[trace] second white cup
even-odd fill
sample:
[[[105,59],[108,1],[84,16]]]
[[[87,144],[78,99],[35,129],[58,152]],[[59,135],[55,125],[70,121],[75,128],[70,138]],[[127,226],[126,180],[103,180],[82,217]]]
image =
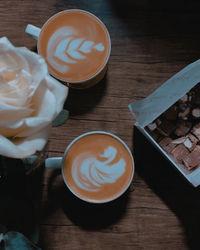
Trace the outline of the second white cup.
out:
[[[107,132],[101,131],[93,131],[81,135],[72,141],[66,149],[62,157],[52,158],[46,159],[45,164],[47,168],[60,168],[64,182],[74,195],[85,201],[93,203],[103,203],[111,201],[122,195],[128,188],[134,176],[134,161],[130,150],[124,142],[117,136]]]

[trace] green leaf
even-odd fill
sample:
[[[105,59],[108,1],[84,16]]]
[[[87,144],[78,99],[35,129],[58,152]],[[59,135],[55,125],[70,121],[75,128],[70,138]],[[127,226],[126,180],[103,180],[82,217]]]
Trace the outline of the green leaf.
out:
[[[36,155],[32,155],[28,157],[23,159],[22,160],[24,164],[30,165],[34,164],[34,163],[38,158],[38,156]]]
[[[4,235],[2,240],[4,241],[5,250],[14,250],[18,249],[23,250],[41,250],[41,248],[39,248],[36,246],[30,241],[22,234],[18,232],[9,232]]]
[[[67,120],[69,116],[69,111],[64,109],[57,115],[57,116],[52,123],[52,126],[55,127],[63,125]]]

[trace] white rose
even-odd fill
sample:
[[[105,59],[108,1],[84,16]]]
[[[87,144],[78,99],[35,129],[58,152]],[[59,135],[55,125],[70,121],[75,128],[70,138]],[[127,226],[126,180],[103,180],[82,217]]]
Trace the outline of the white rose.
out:
[[[37,151],[42,150],[46,143],[50,132],[51,124],[54,119],[62,109],[68,93],[68,88],[63,85],[49,75],[46,64],[43,58],[37,54],[30,51],[26,48],[23,47],[17,48],[10,43],[7,38],[0,38],[0,155],[15,158],[24,158],[33,154]]]

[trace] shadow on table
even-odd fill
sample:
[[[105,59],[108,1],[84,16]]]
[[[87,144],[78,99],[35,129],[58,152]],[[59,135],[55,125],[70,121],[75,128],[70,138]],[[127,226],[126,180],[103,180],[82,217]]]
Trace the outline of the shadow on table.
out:
[[[63,189],[63,209],[68,218],[73,221],[73,223],[82,227],[87,230],[98,229],[104,229],[115,223],[123,216],[128,200],[128,192],[127,192],[121,197],[114,201],[104,204],[90,204],[80,200],[73,195],[69,191],[65,189],[64,191]]]
[[[169,163],[160,152],[156,150],[153,146],[141,133],[137,128],[134,128],[134,153],[136,169],[137,173],[141,176],[153,191],[160,197],[179,219],[184,229],[187,242],[189,249],[195,250],[199,248],[199,236],[200,214],[200,192],[199,188],[195,188],[191,186],[191,184],[178,173],[174,166]],[[166,230],[170,230],[169,228]]]
[[[105,93],[107,85],[107,73],[102,80],[94,86],[87,89],[80,90],[71,88],[69,91],[69,95],[66,102],[65,106],[70,112],[70,116],[74,116],[86,113],[90,110],[94,108],[101,100]]]
[[[42,188],[43,168],[38,169],[28,176],[27,175],[23,164],[21,160],[6,158],[4,158],[5,164],[0,161],[0,222],[0,233],[5,233],[8,231],[15,231],[20,232],[23,234],[36,244],[39,237],[37,229],[38,225],[38,217],[37,215],[40,201],[41,201]]]
[[[57,209],[58,206],[61,206],[65,214],[74,224],[79,226],[87,230],[104,229],[117,222],[123,215],[125,210],[128,203],[130,190],[129,190],[119,198],[111,202],[103,204],[92,204],[81,200],[72,194],[62,181],[57,187],[53,186],[53,182],[54,184],[56,178],[60,175],[60,171],[54,170],[49,180],[48,185],[48,203],[45,211],[52,214],[52,211]],[[45,212],[45,215],[48,216],[49,215]]]
[[[200,1],[194,0],[172,0],[168,1],[150,0],[129,0],[121,1],[111,0],[110,2],[112,10],[112,15],[117,18],[117,26],[119,23],[120,33],[118,34],[112,34],[112,32],[118,32],[116,28],[114,31],[111,30],[111,34],[116,37],[120,37],[120,34],[124,37],[128,37],[133,40],[133,43],[137,44],[138,38],[140,42],[138,46],[142,48],[142,53],[148,51],[148,55],[145,59],[147,63],[158,61],[165,62],[174,62],[177,58],[177,54],[179,62],[188,62],[188,63],[197,59],[200,52],[199,41],[200,43],[200,37],[198,32],[199,22]],[[134,49],[133,51],[133,61],[134,59]],[[150,55],[154,55],[154,58]]]

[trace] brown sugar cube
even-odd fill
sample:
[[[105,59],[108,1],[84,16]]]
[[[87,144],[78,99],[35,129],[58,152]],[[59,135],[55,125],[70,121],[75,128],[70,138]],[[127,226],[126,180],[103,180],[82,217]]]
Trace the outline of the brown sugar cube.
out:
[[[187,137],[180,137],[172,141],[173,144],[181,144],[185,142],[186,138]]]
[[[176,146],[171,152],[171,154],[176,160],[181,161],[190,153],[188,149],[183,145],[185,144],[180,144]]]
[[[195,125],[192,130],[192,132],[200,141],[200,123],[199,123]]]
[[[180,112],[184,112],[188,107],[188,104],[186,103],[179,103],[178,106]]]
[[[180,121],[177,125],[177,127],[175,131],[174,130],[175,135],[180,136],[185,136],[190,130],[192,126],[191,122],[185,121]]]
[[[168,137],[166,137],[162,139],[159,143],[160,146],[169,154],[176,146],[176,144],[172,144],[172,139]]]
[[[165,137],[168,137],[170,135],[166,133],[166,132],[159,128],[157,128],[157,130],[160,134],[161,135]]]
[[[199,88],[195,88],[195,92],[193,96],[192,97],[192,102],[196,105],[200,105],[200,88],[198,87]]]
[[[188,101],[188,95],[186,93],[184,96],[179,99],[180,104],[181,103],[184,103]]]
[[[192,111],[192,116],[197,119],[200,118],[200,108],[194,108]]]
[[[172,122],[165,120],[164,120],[157,129],[159,132],[165,136],[169,136],[176,128],[176,127]]]
[[[188,102],[190,102],[191,104],[194,94],[193,92],[189,92],[188,97]]]
[[[152,136],[155,141],[159,141],[163,138],[162,137],[158,131],[156,130],[152,131],[150,131],[150,135]]]
[[[189,133],[187,136],[191,141],[193,143],[197,144],[199,142],[198,138],[193,135],[194,134]]]
[[[166,137],[164,138],[159,142],[160,146],[164,147],[162,146],[167,145],[172,142],[172,139],[170,137]]]
[[[157,119],[156,122],[157,126],[161,126],[159,125],[163,122],[159,119]]]
[[[191,153],[186,156],[183,160],[184,164],[187,168],[189,170],[190,170],[196,167],[200,164],[200,147],[198,144]]]
[[[147,126],[150,131],[154,131],[157,127],[157,124],[154,122],[153,122],[148,125]]]
[[[191,151],[194,149],[198,141],[198,139],[194,136],[191,134],[186,135],[188,136],[180,137],[176,139],[171,142],[173,144],[185,144],[183,145]]]
[[[162,114],[164,115],[162,116],[168,120],[172,120],[172,121],[177,119],[178,111],[178,109],[176,105],[171,106],[167,111],[164,112],[166,113]]]
[[[186,148],[188,148],[191,152],[194,148],[194,147],[192,143],[189,138],[186,138],[186,139],[183,144],[184,144]]]
[[[198,139],[193,135],[192,134],[188,134],[186,137],[185,142],[184,140],[184,145],[191,151],[195,148],[197,143],[198,143]]]
[[[179,117],[183,119],[184,120],[189,118],[186,116],[188,116],[190,112],[190,108],[188,106],[184,111],[178,114]]]

